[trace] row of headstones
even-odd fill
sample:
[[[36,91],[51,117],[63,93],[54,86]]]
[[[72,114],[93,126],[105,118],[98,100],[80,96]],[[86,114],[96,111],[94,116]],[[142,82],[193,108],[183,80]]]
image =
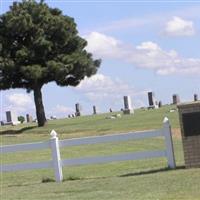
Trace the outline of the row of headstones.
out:
[[[123,113],[125,114],[129,114],[134,113],[134,109],[132,107],[131,100],[130,96],[124,96],[124,109],[122,109]],[[68,115],[68,119],[69,118],[73,117],[72,118],[76,116],[80,116],[81,114],[80,104],[78,103],[76,104],[75,105],[75,111],[76,109],[75,115],[71,114],[73,115]],[[93,106],[93,113],[94,115],[98,113],[97,112],[96,106]],[[109,111],[112,112],[112,110],[110,107]]]
[[[16,125],[20,123],[18,120],[18,119],[15,113],[13,113],[10,111],[6,111],[6,122],[1,122],[1,125]],[[27,114],[26,115],[26,122],[28,123],[33,122],[33,119],[31,115]]]
[[[155,99],[155,93],[153,92],[148,92],[148,96],[149,106],[148,108],[152,108],[154,109],[158,108],[162,106],[162,102],[161,101],[157,102]],[[122,109],[123,113],[125,114],[129,114],[134,113],[134,108],[133,110],[130,96],[124,96],[124,109]],[[20,123],[19,122],[16,116],[10,111],[6,111],[6,123],[3,124],[11,124],[15,125]],[[76,110],[75,114],[69,115],[68,114],[68,118],[79,116],[81,115],[81,108],[79,103],[76,103],[75,106],[75,110]],[[173,104],[177,104],[180,103],[180,98],[178,94],[173,94],[172,98],[173,102]],[[27,114],[26,115],[26,122],[28,123],[33,122],[33,119],[31,115]],[[97,112],[96,106],[93,106],[93,113],[94,115],[98,113]],[[194,94],[194,101],[198,101],[198,95],[196,94]],[[112,112],[112,111],[111,107],[109,111]]]
[[[134,112],[134,110],[132,109],[130,96],[124,96],[124,108],[123,110],[124,114],[130,114]],[[75,104],[75,108],[76,112],[75,110],[75,116],[74,114],[68,115],[68,118],[73,118],[79,116],[81,116],[81,107],[79,103],[77,103]],[[93,114],[96,115],[97,113],[97,111],[96,106],[93,106]],[[112,112],[112,110],[110,107],[109,112]]]
[[[157,108],[157,104],[159,108],[160,107],[162,106],[162,102],[160,100],[158,104],[157,101],[155,99],[155,93],[153,92],[148,92],[149,107],[156,108]],[[176,104],[180,103],[180,98],[178,94],[173,94],[172,99],[172,104]],[[196,94],[194,94],[194,101],[198,101],[198,95]]]
[[[175,94],[172,96],[173,100],[173,104],[177,104],[180,103],[180,98],[178,94]],[[194,94],[194,101],[198,101],[198,95],[196,94]]]
[[[162,101],[156,101],[155,98],[155,93],[153,92],[148,92],[148,96],[149,106],[148,108],[156,109],[162,107]],[[123,113],[125,114],[129,114],[134,113],[134,108],[133,110],[130,96],[124,96],[124,109],[122,109]],[[69,118],[72,117],[80,116],[81,114],[81,108],[79,103],[75,104],[75,111],[76,109],[75,115],[68,115]],[[172,99],[172,104],[176,104],[180,103],[180,98],[178,94],[173,94]],[[93,113],[94,115],[97,114],[96,106],[93,106]],[[194,101],[198,101],[198,95],[196,94],[194,94]],[[109,111],[112,112],[112,111],[111,107]]]

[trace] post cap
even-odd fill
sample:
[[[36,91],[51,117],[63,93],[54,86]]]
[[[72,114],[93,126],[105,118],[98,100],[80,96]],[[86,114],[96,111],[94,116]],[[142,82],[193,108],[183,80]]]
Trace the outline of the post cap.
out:
[[[50,134],[51,136],[51,138],[56,138],[57,136],[57,134],[55,130],[52,130]]]
[[[169,119],[166,117],[164,117],[163,122],[164,123],[169,123]]]

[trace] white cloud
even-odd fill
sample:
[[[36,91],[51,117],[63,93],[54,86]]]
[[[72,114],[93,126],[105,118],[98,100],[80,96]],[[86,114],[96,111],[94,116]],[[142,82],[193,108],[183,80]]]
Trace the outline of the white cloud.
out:
[[[75,112],[73,108],[58,104],[55,106],[55,107],[50,110],[47,111],[47,114],[50,118],[50,116],[63,117],[67,117],[68,114],[71,114]]]
[[[149,25],[149,28],[162,27],[163,24],[169,19],[173,16],[179,16],[179,18],[188,18],[197,20],[200,19],[199,11],[200,7],[199,5],[194,5],[196,6],[189,6],[183,7],[169,11],[164,12],[162,11],[152,12],[154,13],[149,13],[146,15],[140,16],[139,18],[136,16],[131,16],[127,18],[121,19],[117,19],[113,21],[107,21],[106,23],[102,24],[98,24],[98,26],[94,27],[91,29],[82,31],[86,33],[90,32],[94,30],[105,33],[112,32],[117,32],[129,30],[132,31],[144,31]]]
[[[27,105],[31,105],[32,103],[32,99],[28,94],[18,93],[14,93],[9,95],[8,94],[7,99],[9,102],[10,103],[13,105],[15,105],[21,107],[26,107]]]
[[[88,42],[87,50],[93,53],[95,57],[102,58],[118,59],[122,61],[127,62],[131,64],[136,67],[149,69],[154,70],[157,74],[164,75],[174,74],[183,75],[200,75],[200,58],[186,58],[182,57],[174,50],[165,51],[157,44],[151,41],[144,42],[140,44],[135,47],[130,45],[125,44],[122,42],[110,36],[97,32],[93,32],[85,37]]]
[[[17,113],[27,112],[34,109],[34,103],[30,94],[22,93],[13,93],[6,95],[6,105],[4,105],[4,110],[10,110]]]
[[[143,43],[137,46],[136,45],[136,49],[143,50],[149,50],[152,51],[150,50],[155,51],[160,50],[160,48],[157,44],[150,41],[146,41],[148,42],[143,42]]]
[[[170,36],[191,36],[195,34],[195,31],[193,22],[188,20],[185,20],[179,17],[175,16],[174,15],[173,19],[167,22],[165,28],[165,34],[169,35]]]
[[[58,113],[65,114],[69,113],[74,112],[74,109],[73,109],[69,107],[67,107],[63,105],[57,104],[59,105],[56,105],[54,109],[53,108],[54,112]]]
[[[103,104],[109,107],[114,108],[112,107],[118,108],[118,110],[123,107],[123,96],[128,95],[132,97],[134,107],[139,107],[145,103],[146,99],[146,95],[148,90],[142,91],[140,91],[136,89],[128,84],[117,78],[115,79],[111,79],[111,77],[103,75],[104,74],[97,74],[89,78],[85,78],[76,89],[77,90],[85,95],[94,105]]]
[[[93,52],[94,55],[100,55],[104,57],[116,57],[120,56],[121,44],[121,42],[112,37],[96,32],[91,32],[89,35],[85,36],[84,36],[88,42],[87,50],[90,52]]]

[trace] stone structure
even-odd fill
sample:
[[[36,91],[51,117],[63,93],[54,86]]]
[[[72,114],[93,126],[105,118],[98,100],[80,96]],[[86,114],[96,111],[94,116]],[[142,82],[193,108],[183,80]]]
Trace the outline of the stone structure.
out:
[[[131,100],[130,96],[124,96],[124,106],[123,113],[125,114],[129,114],[134,113],[134,111],[131,104]]]
[[[7,120],[6,124],[10,124],[15,125],[20,124],[20,123],[17,118],[17,115],[16,114],[11,112],[12,111],[6,111],[6,122]]]
[[[76,109],[75,115],[77,116],[81,116],[80,109],[80,105],[81,104],[77,103],[75,105],[75,111]]]
[[[176,104],[180,103],[180,98],[178,94],[173,94],[172,98],[173,100],[173,104],[178,105]]]
[[[33,122],[33,119],[31,115],[27,114],[26,115],[26,119],[27,123],[29,123]]]
[[[198,101],[198,95],[196,94],[194,94],[194,101]]]
[[[93,113],[94,115],[97,114],[96,110],[96,106],[93,106]]]
[[[158,108],[158,104],[157,106],[155,98],[155,93],[153,92],[148,92],[148,97],[149,107],[147,108],[153,108],[151,109]]]
[[[162,101],[160,101],[159,100],[158,105],[159,108],[162,107]]]
[[[179,112],[179,116],[181,131],[182,138],[183,142],[183,146],[185,162],[186,168],[195,167],[200,167],[200,101],[197,101],[189,103],[181,104],[177,105]]]
[[[11,112],[12,111],[6,111],[6,121],[8,122],[12,122],[12,116],[10,115],[12,115]]]

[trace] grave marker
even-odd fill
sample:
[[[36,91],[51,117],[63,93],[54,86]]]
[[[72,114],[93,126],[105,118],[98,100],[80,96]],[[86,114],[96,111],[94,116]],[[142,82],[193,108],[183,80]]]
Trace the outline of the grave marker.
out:
[[[194,94],[194,101],[198,101],[198,95],[196,94]]]
[[[173,104],[175,104],[175,105],[179,103],[180,103],[180,98],[178,94],[173,94],[172,98],[173,100]]]
[[[75,111],[76,109],[75,115],[77,116],[81,116],[80,109],[80,105],[81,104],[77,103],[75,105]]]
[[[31,115],[27,114],[26,115],[26,119],[27,123],[29,123],[33,122],[33,119]]]
[[[124,106],[123,113],[125,114],[129,114],[134,113],[134,110],[132,109],[131,100],[130,96],[124,96]]]
[[[7,123],[5,124],[10,124],[15,125],[20,124],[20,123],[17,118],[17,115],[16,114],[11,112],[12,111],[6,111],[6,117]]]
[[[93,106],[93,114],[96,115],[97,114],[96,110],[96,106]]]
[[[153,92],[148,92],[148,97],[149,107],[147,108],[153,108],[151,109],[158,108],[158,104],[157,106],[155,98],[155,93]]]
[[[160,109],[162,106],[162,101],[159,101],[158,106]]]

